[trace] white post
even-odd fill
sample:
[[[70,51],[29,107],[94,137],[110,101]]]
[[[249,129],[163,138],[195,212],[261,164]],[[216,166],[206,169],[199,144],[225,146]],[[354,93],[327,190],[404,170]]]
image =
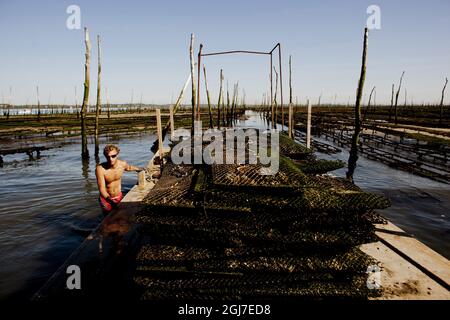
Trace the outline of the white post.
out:
[[[159,156],[162,164],[163,152],[163,146],[162,133],[161,114],[160,109],[156,109],[157,126],[158,144],[159,152]]]
[[[170,106],[170,130],[171,130],[170,134],[171,140],[173,140],[174,130],[174,117],[173,106]]]
[[[307,133],[306,142],[306,146],[309,150],[311,143],[311,109],[312,107],[310,101],[308,101],[308,105],[307,124]]]

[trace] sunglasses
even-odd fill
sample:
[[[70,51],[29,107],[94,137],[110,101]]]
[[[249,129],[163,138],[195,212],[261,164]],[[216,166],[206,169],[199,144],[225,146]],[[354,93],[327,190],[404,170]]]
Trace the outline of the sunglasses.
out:
[[[111,158],[112,159],[116,158],[118,154],[113,154],[115,155],[107,155],[104,157],[108,158]]]

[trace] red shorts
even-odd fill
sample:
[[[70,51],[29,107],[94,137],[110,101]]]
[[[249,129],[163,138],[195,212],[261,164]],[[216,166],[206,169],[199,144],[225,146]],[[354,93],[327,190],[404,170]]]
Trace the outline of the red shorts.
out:
[[[104,197],[100,195],[99,200],[100,206],[104,213],[108,213],[112,211],[114,208],[112,204],[109,202],[111,201],[117,205],[123,199],[123,195],[121,191],[118,196],[112,197],[109,198],[109,201],[104,198]]]

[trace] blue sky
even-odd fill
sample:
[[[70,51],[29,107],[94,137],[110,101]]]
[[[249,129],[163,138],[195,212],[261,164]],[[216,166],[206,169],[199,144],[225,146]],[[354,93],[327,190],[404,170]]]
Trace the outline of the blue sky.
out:
[[[133,102],[139,102],[142,94],[143,103],[168,103],[175,100],[189,73],[189,42],[191,32],[196,34],[196,51],[200,43],[204,43],[204,52],[238,49],[268,51],[278,42],[282,43],[283,57],[283,81],[285,101],[288,95],[288,57],[293,56],[293,93],[301,103],[308,97],[315,102],[322,93],[322,102],[354,102],[361,60],[363,30],[368,16],[366,10],[369,5],[376,4],[381,8],[381,30],[370,31],[365,93],[367,98],[373,85],[377,87],[377,103],[389,102],[392,82],[397,84],[402,71],[406,71],[404,85],[408,92],[408,100],[417,103],[437,102],[445,79],[450,73],[450,0],[417,1],[413,0],[379,1],[286,1],[120,1],[8,1],[0,0],[0,88],[3,98],[7,101],[12,86],[12,104],[36,102],[36,85],[39,85],[41,103],[74,103],[74,86],[77,86],[78,102],[82,99],[84,54],[83,31],[66,29],[67,7],[73,3],[81,7],[81,25],[89,28],[92,41],[99,33],[102,38],[102,81],[112,103],[129,103],[133,92]],[[265,56],[232,55],[204,59],[208,74],[208,84],[214,102],[218,98],[219,70],[223,68],[226,80],[230,85],[239,80],[240,87],[245,89],[247,104],[262,100],[263,94],[268,92],[269,57]],[[91,77],[92,88],[90,102],[95,103],[97,53],[93,42]],[[404,91],[399,100],[404,102]],[[448,93],[446,103],[450,101]]]

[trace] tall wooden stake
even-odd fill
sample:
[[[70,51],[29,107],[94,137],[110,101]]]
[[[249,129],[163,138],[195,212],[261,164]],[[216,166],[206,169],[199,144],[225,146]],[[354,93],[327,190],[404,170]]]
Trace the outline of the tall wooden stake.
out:
[[[282,62],[281,45],[282,44],[278,43],[278,53],[279,63],[280,89],[280,98],[281,110],[281,114],[282,130],[284,130],[284,115],[283,96],[283,90],[282,71]]]
[[[395,124],[399,123],[398,122],[397,119],[397,109],[399,96],[401,88],[402,82],[402,80],[404,76],[405,73],[404,70],[401,76],[398,89],[396,95],[394,109],[394,114]]]
[[[307,119],[307,132],[306,143],[306,147],[309,149],[311,146],[311,120],[312,106],[309,100],[308,101]]]
[[[273,128],[276,128],[276,124],[278,113],[277,96],[278,92],[278,74],[274,66],[275,78],[275,90],[273,100],[274,98],[273,104],[275,112],[275,120],[273,123]]]
[[[205,80],[205,84],[207,99],[209,115],[210,123],[210,128],[213,128],[213,122],[211,106],[210,97],[208,89],[207,80],[206,69],[204,65],[203,64],[203,68]]]
[[[98,157],[99,151],[99,118],[101,107],[101,54],[100,37],[101,36],[97,35],[97,39],[98,59],[98,71],[97,92],[96,108],[95,127],[95,156]]]
[[[194,130],[195,111],[196,99],[196,95],[195,78],[194,71],[195,65],[193,49],[194,43],[194,35],[192,32],[191,36],[190,47],[190,61],[191,81],[192,86],[191,93],[192,116],[191,119],[192,123],[191,124],[191,132],[193,136]]]
[[[187,79],[173,108],[173,114],[175,115],[182,101],[184,93],[191,79],[191,75],[189,75]],[[162,129],[162,136],[164,140],[164,138],[170,125],[171,125],[171,120],[169,119],[166,123],[164,127]],[[151,148],[151,152],[155,152],[158,150],[159,146],[159,141],[160,140],[156,139]],[[175,125],[174,121],[172,121],[174,126]]]
[[[361,128],[361,100],[364,86],[366,71],[367,48],[368,36],[368,29],[366,26],[364,33],[364,39],[362,59],[361,72],[357,92],[355,110],[355,131],[352,137],[351,147],[350,154],[348,162],[348,170],[346,174],[347,179],[353,182],[353,177],[356,166],[356,163],[358,158],[358,154],[359,136]]]
[[[169,110],[170,114],[170,140],[172,140],[173,142],[174,132],[174,107],[172,106],[171,105]]]
[[[39,92],[39,88],[40,87],[36,86],[37,96],[37,117],[39,123],[40,120],[40,105]]]
[[[394,104],[394,92],[395,86],[396,85],[392,84],[391,95],[391,102],[389,112],[389,122],[391,122],[393,106]]]
[[[220,109],[221,111],[221,101],[223,98],[223,71],[221,68],[220,73],[220,82],[219,95],[217,107],[218,111],[218,115],[217,124],[218,129],[220,129],[221,114]]]
[[[82,154],[81,152],[82,159],[89,159],[89,154],[87,146],[86,118],[86,113],[89,100],[90,76],[90,53],[91,45],[88,30],[85,26],[84,30],[85,32],[85,45],[86,49],[85,58],[86,58],[85,65],[85,73],[84,92],[83,101],[81,111],[81,124],[82,146]]]
[[[444,97],[446,88],[448,83],[448,79],[446,77],[445,81],[444,88],[443,86],[442,92],[440,104],[440,118],[439,123],[442,124],[443,116],[443,111]]]
[[[289,133],[289,138],[291,138],[293,137],[292,132],[293,134],[293,118],[292,120],[293,114],[293,105],[291,102],[289,105],[289,116],[288,123],[289,129],[288,127]]]
[[[289,57],[289,103],[291,104],[293,103],[292,98],[292,76],[291,59],[291,54]]]
[[[162,164],[163,152],[163,140],[162,133],[161,114],[160,109],[156,109],[157,130],[158,140],[159,157],[161,161],[160,163]]]

